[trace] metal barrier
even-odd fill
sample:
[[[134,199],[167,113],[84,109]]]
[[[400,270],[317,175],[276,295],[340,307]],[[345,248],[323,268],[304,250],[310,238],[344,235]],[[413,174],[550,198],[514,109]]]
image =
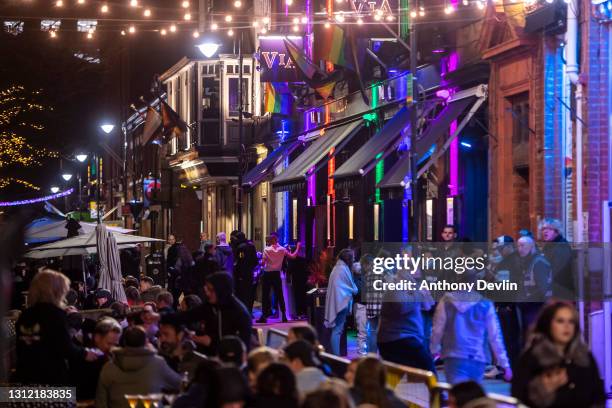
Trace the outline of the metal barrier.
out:
[[[487,393],[487,397],[497,403],[497,408],[529,408],[523,404],[517,399],[513,397],[495,393]],[[449,383],[441,382],[435,386],[434,392],[440,395],[444,392],[448,392],[452,387]]]
[[[255,346],[255,342],[257,346],[262,346],[266,344],[263,331],[261,328],[258,328],[252,327],[251,340],[251,346]]]
[[[411,408],[440,408],[442,404],[442,393],[450,390],[452,385],[442,382],[438,382],[436,376],[433,372],[414,368],[386,361],[383,361],[387,374],[387,385],[394,390],[398,398],[402,400]],[[320,357],[324,363],[329,366],[334,374],[339,377],[343,377],[351,360],[325,352],[321,352]],[[499,394],[490,393],[486,395],[498,404],[498,407],[511,408],[527,408],[515,398]],[[273,348],[278,348],[287,338],[287,333],[271,327],[267,332],[266,345]]]
[[[269,328],[267,331],[266,340],[265,345],[269,347],[277,349],[281,347],[281,346],[286,340],[288,336],[286,332],[273,328]]]
[[[414,368],[382,360],[386,368],[387,374],[387,385],[396,392],[397,397],[404,401],[410,408],[423,408],[427,407],[438,408],[441,406],[441,402],[440,393],[435,391],[438,384],[437,379],[434,373],[430,371]]]

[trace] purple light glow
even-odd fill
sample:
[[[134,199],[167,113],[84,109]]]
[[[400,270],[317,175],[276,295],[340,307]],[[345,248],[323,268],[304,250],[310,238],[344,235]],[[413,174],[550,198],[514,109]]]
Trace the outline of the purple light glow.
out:
[[[450,98],[450,91],[447,89],[444,89],[436,91],[436,97],[446,100]]]
[[[67,196],[74,192],[74,188],[51,195],[33,199],[24,200],[8,202],[0,202],[0,207],[16,206],[25,205],[52,200],[66,196]]]

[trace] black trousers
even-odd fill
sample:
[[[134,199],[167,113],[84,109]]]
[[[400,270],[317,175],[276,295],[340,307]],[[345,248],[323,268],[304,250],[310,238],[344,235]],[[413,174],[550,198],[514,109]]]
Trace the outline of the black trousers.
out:
[[[252,294],[252,278],[237,278],[235,282],[235,293],[237,298],[246,306],[249,313],[252,313],[252,308],[253,302],[251,298]]]
[[[378,343],[379,352],[382,358],[387,361],[412,367],[430,371],[436,373],[433,359],[427,347],[413,336],[389,342]]]
[[[285,303],[282,288],[282,283],[280,273],[280,271],[264,271],[262,275],[262,294],[263,312],[263,316],[271,316],[270,290],[273,288],[277,302],[282,314],[285,314]]]

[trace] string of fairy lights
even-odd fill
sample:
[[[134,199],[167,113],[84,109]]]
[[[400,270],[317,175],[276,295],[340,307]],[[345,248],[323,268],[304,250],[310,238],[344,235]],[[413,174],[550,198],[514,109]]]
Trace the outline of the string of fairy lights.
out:
[[[299,33],[304,32],[309,24],[323,24],[327,29],[334,24],[352,24],[356,25],[390,23],[398,20],[400,14],[406,13],[414,20],[423,20],[430,15],[435,15],[450,18],[459,11],[471,7],[484,11],[488,5],[502,6],[523,4],[527,8],[535,6],[539,3],[570,2],[570,0],[444,0],[435,5],[428,0],[417,0],[410,10],[392,9],[389,5],[389,0],[378,0],[378,6],[366,0],[334,0],[339,10],[330,10],[334,7],[330,5],[326,11],[309,16],[291,9],[297,7],[294,0],[284,0],[285,12],[276,13],[266,16],[253,17],[249,10],[244,10],[243,0],[233,0],[233,12],[207,14],[206,29],[212,31],[220,31],[231,37],[239,29],[250,28],[261,34],[275,31]],[[119,2],[84,0],[53,0],[51,7],[57,10],[71,8],[78,12],[88,5],[97,6],[98,20],[90,18],[79,20],[85,22],[77,28],[89,39],[93,39],[98,29],[98,21],[114,23],[113,27],[104,26],[104,31],[117,31],[123,36],[132,36],[142,31],[155,31],[162,37],[188,31],[196,38],[203,34],[200,30],[197,10],[193,9],[190,0],[179,0],[170,8],[162,9],[150,6],[143,0],[123,0]],[[48,32],[51,38],[58,38],[61,27],[61,19],[53,20],[41,21],[41,30]],[[138,18],[126,18],[127,10],[131,10],[131,15]],[[181,16],[174,19],[164,18],[170,14]],[[63,18],[67,20],[72,20],[77,18]],[[7,20],[4,28],[7,30]]]
[[[27,136],[31,133],[38,134],[44,130],[44,126],[31,118],[32,114],[51,111],[52,108],[36,102],[36,98],[41,95],[41,90],[29,91],[21,85],[15,85],[0,90],[0,170],[13,169],[22,169],[43,166],[43,159],[58,158],[58,153],[32,144]],[[28,181],[16,177],[0,176],[0,190],[4,189],[13,184],[18,184],[29,189],[37,191],[41,188]]]

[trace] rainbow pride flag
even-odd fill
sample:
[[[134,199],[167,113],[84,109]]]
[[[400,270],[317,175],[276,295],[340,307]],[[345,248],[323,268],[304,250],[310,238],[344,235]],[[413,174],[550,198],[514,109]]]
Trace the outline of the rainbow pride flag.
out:
[[[321,24],[315,25],[314,34],[313,60],[316,62],[321,60],[330,62],[336,65],[348,68],[353,70],[353,62],[351,56],[348,42],[344,30],[339,26],[335,24],[328,28]]]
[[[292,102],[292,97],[287,85],[284,83],[279,83],[265,82],[264,107],[264,113],[277,113],[287,115],[291,114]]]

